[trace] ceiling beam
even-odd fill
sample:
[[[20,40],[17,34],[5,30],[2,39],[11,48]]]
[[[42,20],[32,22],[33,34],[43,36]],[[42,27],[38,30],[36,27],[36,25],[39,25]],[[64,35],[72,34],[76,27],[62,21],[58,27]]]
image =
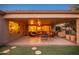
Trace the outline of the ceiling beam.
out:
[[[7,14],[3,17],[6,18],[79,18],[79,14]]]

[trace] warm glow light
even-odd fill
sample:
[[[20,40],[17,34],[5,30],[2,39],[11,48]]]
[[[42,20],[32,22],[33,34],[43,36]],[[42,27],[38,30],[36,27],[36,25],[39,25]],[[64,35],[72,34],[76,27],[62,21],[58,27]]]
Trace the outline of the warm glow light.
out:
[[[41,24],[40,20],[39,22],[38,20],[38,24]]]
[[[36,32],[36,26],[29,26],[29,31],[32,32]]]
[[[40,27],[36,27],[40,30],[42,28]]]
[[[38,26],[37,29],[37,31],[41,31],[41,27]]]
[[[9,29],[10,33],[17,32],[19,31],[19,24],[15,22],[11,21],[9,21]]]
[[[49,32],[51,28],[51,26],[29,26],[29,31],[32,32],[40,31],[44,31]]]
[[[39,19],[38,18],[38,22],[37,22],[40,27],[41,23]]]
[[[42,30],[45,31],[50,31],[50,26],[42,26]]]
[[[28,27],[28,31],[31,32],[37,32],[42,31],[49,32],[51,28],[51,26],[47,25],[43,25],[42,27],[42,24],[40,20],[41,19],[37,19],[37,22],[35,22],[32,18],[32,21],[31,19]],[[31,24],[31,25],[30,26],[30,24]]]
[[[34,24],[34,20],[30,20],[30,24]]]

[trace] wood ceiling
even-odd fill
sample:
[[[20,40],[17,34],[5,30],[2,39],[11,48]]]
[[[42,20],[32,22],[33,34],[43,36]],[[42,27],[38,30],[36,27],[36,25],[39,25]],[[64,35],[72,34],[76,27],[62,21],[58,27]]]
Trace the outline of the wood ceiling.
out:
[[[53,25],[61,23],[63,23],[75,20],[74,18],[39,18],[39,19],[42,25],[43,24],[49,24]],[[15,19],[11,18],[13,19],[7,19],[7,20],[20,22],[21,23],[26,23],[24,24],[28,25],[28,23],[30,20],[34,20],[35,22],[35,24],[38,20],[38,18],[33,18],[27,19],[29,18],[25,19]]]

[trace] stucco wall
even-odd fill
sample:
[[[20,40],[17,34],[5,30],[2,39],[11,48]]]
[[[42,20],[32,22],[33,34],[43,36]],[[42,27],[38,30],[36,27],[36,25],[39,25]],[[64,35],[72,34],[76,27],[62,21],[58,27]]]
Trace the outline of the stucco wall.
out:
[[[76,21],[77,33],[77,43],[79,46],[79,19],[76,20]]]
[[[6,44],[9,40],[9,35],[8,32],[9,34],[8,29],[8,23],[1,15],[0,17],[0,45]]]
[[[24,35],[23,32],[23,25],[21,23],[20,28],[20,30],[19,28],[20,32],[16,34],[14,33],[11,35],[9,32],[8,20],[4,19],[0,14],[0,45],[5,45],[10,42],[16,40]]]

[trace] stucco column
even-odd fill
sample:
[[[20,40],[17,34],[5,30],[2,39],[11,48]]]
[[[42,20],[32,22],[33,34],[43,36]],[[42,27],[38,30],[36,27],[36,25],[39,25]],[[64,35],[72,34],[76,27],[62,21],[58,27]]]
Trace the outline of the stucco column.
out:
[[[76,35],[77,39],[77,43],[79,46],[79,19],[77,19],[76,22],[76,31],[77,31],[76,33],[77,37]]]
[[[9,41],[8,36],[8,22],[3,18],[4,17],[0,15],[0,45],[4,45],[5,44]]]

